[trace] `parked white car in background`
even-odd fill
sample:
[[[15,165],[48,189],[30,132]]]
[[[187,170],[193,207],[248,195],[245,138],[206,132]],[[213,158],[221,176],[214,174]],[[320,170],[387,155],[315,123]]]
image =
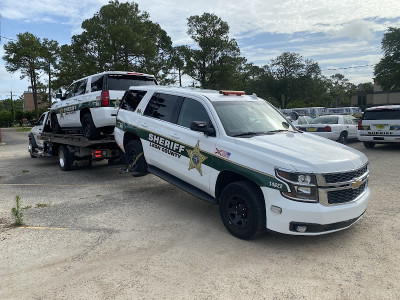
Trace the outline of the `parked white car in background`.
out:
[[[294,120],[290,122],[297,128],[299,128],[303,125],[305,125],[310,124],[313,119],[311,117],[307,116],[299,116],[297,120]]]
[[[69,130],[77,130],[82,131],[84,137],[91,140],[99,139],[101,132],[108,134],[113,132],[115,125],[118,106],[125,92],[131,86],[152,85],[156,85],[157,83],[153,75],[134,72],[109,71],[82,78],[72,83],[67,89],[63,97],[51,107],[51,124],[53,133],[58,133]]]
[[[307,132],[323,137],[333,140],[337,141],[344,144],[350,139],[357,139],[357,119],[352,116],[348,115],[324,115],[316,118],[312,120],[310,124],[300,126],[299,129],[305,132]]]

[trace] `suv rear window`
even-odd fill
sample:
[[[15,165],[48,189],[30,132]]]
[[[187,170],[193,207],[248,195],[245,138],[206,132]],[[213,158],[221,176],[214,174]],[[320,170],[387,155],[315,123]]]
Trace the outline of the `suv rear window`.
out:
[[[400,118],[400,110],[387,109],[383,109],[381,110],[375,110],[365,111],[363,118],[365,120],[399,120]]]
[[[154,77],[130,75],[110,74],[107,76],[107,80],[108,90],[128,90],[130,86],[156,85],[157,84],[154,78]]]

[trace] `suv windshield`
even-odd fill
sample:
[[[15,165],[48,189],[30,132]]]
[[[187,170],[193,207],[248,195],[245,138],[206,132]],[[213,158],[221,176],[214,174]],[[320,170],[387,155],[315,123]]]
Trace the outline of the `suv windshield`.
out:
[[[232,136],[249,136],[271,134],[282,131],[295,131],[287,122],[280,113],[275,110],[272,106],[265,102],[259,101],[221,101],[212,103],[219,117],[227,135]]]
[[[365,111],[363,118],[365,120],[400,120],[400,110],[387,109],[384,109],[380,110],[369,110]]]
[[[154,78],[154,77],[131,75],[109,74],[111,75],[107,75],[108,79],[107,86],[108,84],[108,90],[128,90],[130,86],[156,85],[157,84]]]

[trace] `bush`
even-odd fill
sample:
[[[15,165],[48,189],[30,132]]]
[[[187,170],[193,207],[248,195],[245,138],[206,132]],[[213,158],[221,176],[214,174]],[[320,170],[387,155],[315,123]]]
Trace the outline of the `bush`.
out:
[[[4,110],[3,109],[0,113],[0,127],[8,127],[12,126],[13,120],[13,114],[11,112]]]

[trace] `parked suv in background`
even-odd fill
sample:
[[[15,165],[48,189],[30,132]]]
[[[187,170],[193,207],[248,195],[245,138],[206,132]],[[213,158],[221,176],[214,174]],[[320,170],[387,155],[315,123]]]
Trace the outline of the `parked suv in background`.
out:
[[[358,139],[363,142],[366,148],[373,148],[378,143],[400,143],[400,105],[390,105],[386,106],[382,106],[367,108],[364,113],[358,124]]]
[[[108,71],[83,78],[73,82],[67,89],[61,100],[55,103],[51,108],[51,124],[53,133],[60,133],[67,130],[80,130],[86,138],[93,140],[99,138],[101,132],[107,134],[112,133],[114,129],[116,120],[116,116],[119,103],[125,92],[131,86],[152,85],[156,85],[157,83],[153,75],[134,72]]]
[[[277,109],[254,94],[250,96],[238,91],[215,91],[157,86],[130,87],[123,98],[118,112],[115,130],[115,141],[124,152],[128,165],[126,170],[136,176],[150,172],[188,192],[202,199],[219,205],[220,216],[228,231],[238,238],[247,239],[257,236],[267,229],[285,234],[314,235],[327,233],[347,228],[361,217],[366,209],[370,196],[368,185],[369,170],[367,156],[356,150],[326,139],[299,131],[289,123]]]

